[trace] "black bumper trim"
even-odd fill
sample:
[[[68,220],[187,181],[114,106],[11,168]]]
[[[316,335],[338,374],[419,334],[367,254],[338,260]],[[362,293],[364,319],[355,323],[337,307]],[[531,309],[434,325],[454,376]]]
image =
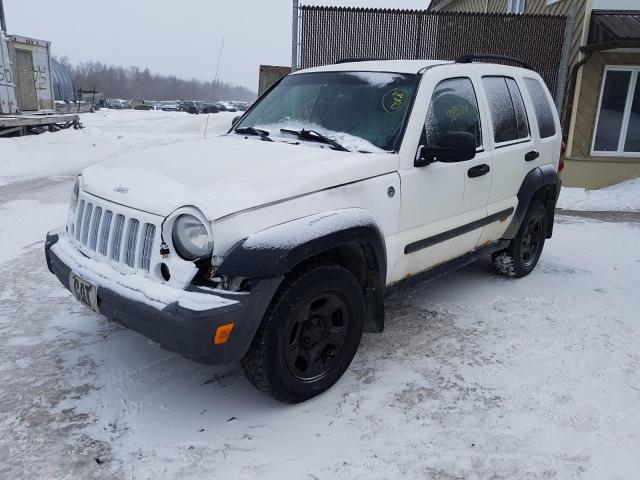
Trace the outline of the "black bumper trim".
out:
[[[98,304],[102,315],[159,343],[163,348],[200,362],[210,364],[221,364],[239,361],[246,353],[268,307],[283,277],[279,276],[266,279],[254,280],[250,294],[227,294],[216,292],[217,296],[238,301],[237,303],[204,311],[195,311],[182,307],[176,302],[171,304],[160,310],[148,304],[127,298],[108,288],[98,285]],[[71,269],[55,255],[51,248],[59,240],[58,235],[46,235],[45,252],[48,269],[59,279],[65,288],[69,289],[69,276]],[[214,345],[213,340],[217,326],[232,322],[236,325],[229,340],[225,345]]]

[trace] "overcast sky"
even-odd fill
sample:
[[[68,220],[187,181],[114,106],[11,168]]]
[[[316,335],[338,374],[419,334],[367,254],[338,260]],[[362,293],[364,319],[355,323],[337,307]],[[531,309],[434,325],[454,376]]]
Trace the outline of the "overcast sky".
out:
[[[259,64],[290,65],[292,0],[60,0],[55,2],[48,0],[4,0],[8,32],[51,41],[53,53],[60,56],[68,55],[72,62],[95,60],[118,65],[148,67],[154,72],[175,75],[185,78],[211,79],[215,72],[215,66],[223,36],[225,41],[220,79],[257,90]],[[314,4],[398,8],[425,8],[429,0],[329,0],[325,1],[302,1],[301,4]]]

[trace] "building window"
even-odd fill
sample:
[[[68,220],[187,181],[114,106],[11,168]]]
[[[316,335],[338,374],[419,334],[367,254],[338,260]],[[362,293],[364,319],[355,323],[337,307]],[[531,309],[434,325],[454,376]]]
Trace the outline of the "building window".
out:
[[[525,0],[508,0],[507,5],[507,13],[512,14],[523,14],[525,10]]]
[[[593,142],[592,153],[596,155],[611,156],[640,156],[640,67],[612,67],[606,66],[596,120],[596,127]]]

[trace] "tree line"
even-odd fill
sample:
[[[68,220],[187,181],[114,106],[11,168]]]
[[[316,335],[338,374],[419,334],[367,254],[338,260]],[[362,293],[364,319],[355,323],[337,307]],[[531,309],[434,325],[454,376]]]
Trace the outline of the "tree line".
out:
[[[76,65],[71,64],[68,57],[56,58],[70,73],[75,90],[91,90],[95,87],[98,92],[103,92],[106,98],[116,98],[134,100],[179,100],[213,101],[226,100],[253,101],[256,97],[256,93],[247,88],[219,81],[215,82],[215,89],[212,81],[189,80],[181,79],[173,75],[161,75],[152,73],[148,68],[142,69],[135,66],[125,68],[120,66],[110,65],[95,61],[80,63]]]

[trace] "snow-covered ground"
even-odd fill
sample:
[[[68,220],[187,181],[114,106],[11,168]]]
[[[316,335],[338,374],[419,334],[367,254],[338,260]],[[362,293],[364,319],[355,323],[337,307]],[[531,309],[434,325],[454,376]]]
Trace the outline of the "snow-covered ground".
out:
[[[640,470],[640,225],[635,221],[602,221],[559,215],[553,239],[548,242],[537,270],[522,280],[497,277],[486,260],[416,290],[405,292],[388,301],[387,329],[381,335],[365,334],[360,350],[345,377],[330,391],[302,405],[284,406],[260,394],[246,382],[237,366],[202,366],[165,351],[134,332],[123,329],[77,304],[46,269],[42,253],[44,232],[65,222],[67,198],[75,175],[80,166],[124,152],[164,143],[193,140],[202,136],[205,118],[172,113],[115,111],[82,116],[88,130],[0,141],[0,462],[0,479],[41,479],[429,479],[634,479]],[[211,115],[211,133],[224,132],[234,115]],[[638,201],[639,189],[626,189],[620,201],[629,206]],[[585,210],[578,201],[566,209]]]

